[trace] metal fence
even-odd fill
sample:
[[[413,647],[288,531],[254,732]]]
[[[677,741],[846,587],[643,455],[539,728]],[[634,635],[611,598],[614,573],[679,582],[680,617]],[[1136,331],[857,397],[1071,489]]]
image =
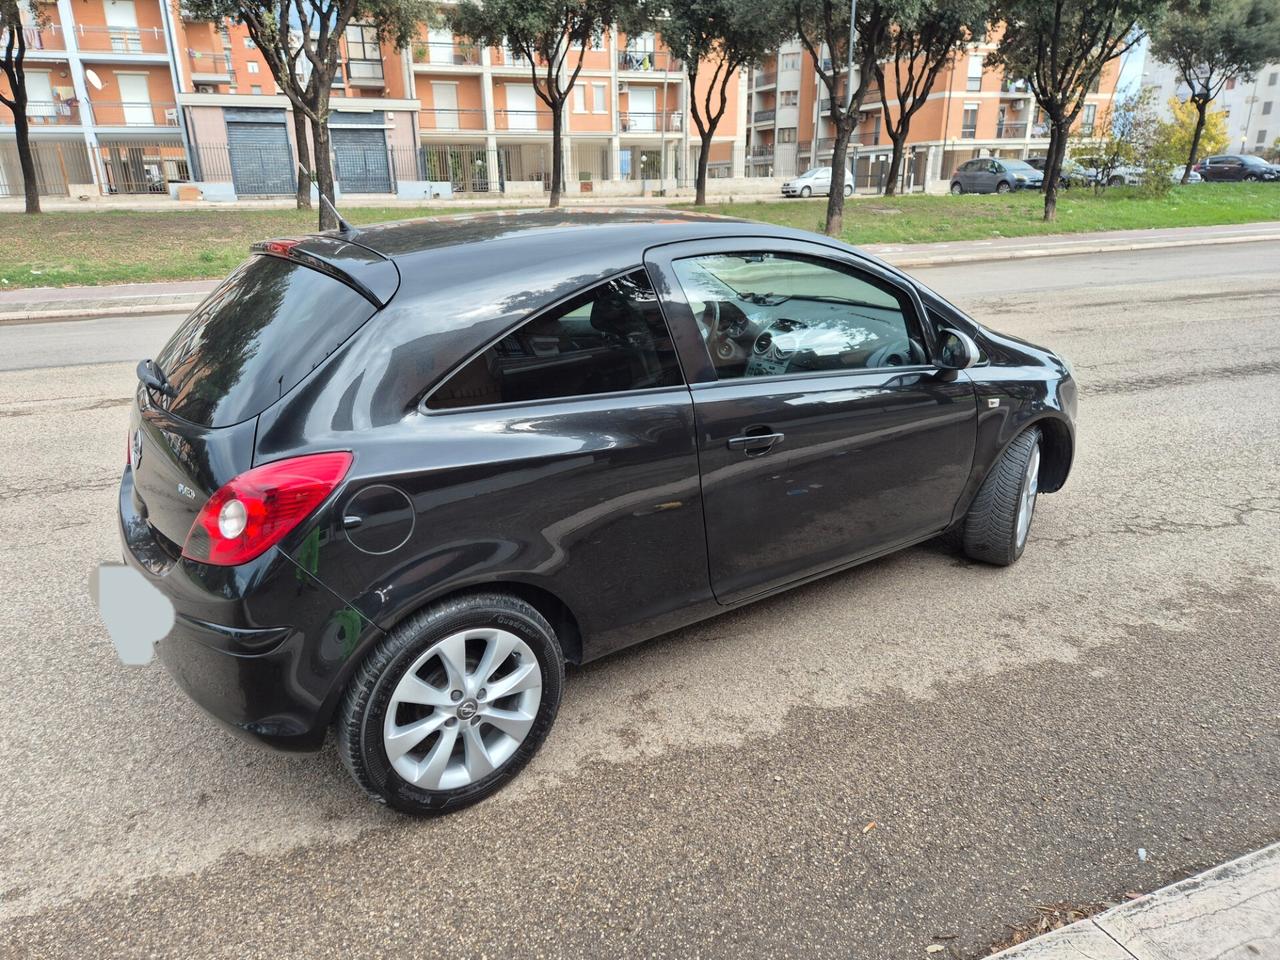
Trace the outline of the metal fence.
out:
[[[101,166],[105,179],[105,192],[112,194],[168,194],[171,183],[191,180],[191,175],[185,151],[180,140],[166,142],[144,143],[133,141],[101,141],[98,150]]]
[[[486,193],[498,188],[491,175],[488,153],[484,146],[476,145],[425,144],[416,149],[419,179],[438,182],[449,181],[455,193]],[[397,158],[397,170],[401,162]]]
[[[31,143],[38,190],[42,196],[67,196],[69,183],[88,184],[94,181],[87,150],[82,140],[62,141],[39,140]],[[16,143],[0,141],[0,196],[24,196],[25,189]]]

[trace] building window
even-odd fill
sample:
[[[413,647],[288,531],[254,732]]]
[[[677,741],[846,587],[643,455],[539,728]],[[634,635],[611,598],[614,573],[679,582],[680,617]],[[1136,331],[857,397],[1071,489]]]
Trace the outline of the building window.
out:
[[[248,50],[255,50],[256,46],[253,40],[250,36],[243,36],[243,42],[244,48]]]
[[[961,137],[967,139],[972,139],[976,137],[979,107],[979,103],[964,103],[961,132]]]
[[[780,95],[780,105],[785,107],[796,106],[798,103],[798,91],[783,91]]]
[[[1269,75],[1268,82],[1268,86],[1276,86],[1278,78],[1280,78],[1280,72],[1273,72]]]
[[[248,74],[259,74],[259,64],[255,61],[249,60],[246,65]]]
[[[252,95],[261,95],[263,91],[261,85],[252,85],[250,89]]]
[[[1266,145],[1267,139],[1267,131],[1260,129],[1257,135],[1256,142],[1257,146],[1262,147]]]
[[[1084,108],[1080,129],[1080,133],[1085,136],[1092,136],[1094,129],[1097,109],[1096,104],[1086,104]]]
[[[1236,77],[1232,77],[1227,80],[1225,85],[1225,89],[1229,91],[1235,89],[1236,83]]]
[[[603,83],[592,83],[593,101],[593,112],[598,113],[608,113],[608,108],[607,85]]]
[[[1270,115],[1272,108],[1272,101],[1267,101],[1263,103],[1261,111],[1262,115]]]
[[[348,59],[368,61],[381,61],[381,53],[377,35],[377,30],[374,26],[360,25],[350,25],[346,30],[347,53]]]
[[[793,127],[777,129],[777,143],[795,143],[797,138],[797,130]]]
[[[798,70],[800,67],[800,54],[796,53],[790,53],[788,54],[783,54],[780,59],[780,69],[788,71]]]
[[[983,73],[983,56],[980,54],[971,54],[968,61],[967,91],[972,92],[977,92],[981,90]]]
[[[582,113],[586,112],[585,99],[585,87],[575,85],[573,89],[573,112],[578,113]]]

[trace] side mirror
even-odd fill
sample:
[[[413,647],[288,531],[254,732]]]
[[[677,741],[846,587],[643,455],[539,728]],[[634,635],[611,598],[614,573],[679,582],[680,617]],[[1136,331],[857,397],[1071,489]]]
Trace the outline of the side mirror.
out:
[[[967,369],[977,364],[980,357],[980,351],[975,341],[967,334],[955,328],[946,328],[940,331],[935,362],[941,369],[956,370]]]

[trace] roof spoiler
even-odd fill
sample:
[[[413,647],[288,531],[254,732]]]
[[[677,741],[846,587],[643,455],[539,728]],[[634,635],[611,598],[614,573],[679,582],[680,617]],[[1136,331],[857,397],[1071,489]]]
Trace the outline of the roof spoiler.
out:
[[[320,235],[301,238],[281,238],[257,242],[251,245],[251,253],[282,258],[325,274],[351,287],[380,309],[388,303],[394,295],[400,283],[399,271],[389,258],[356,242],[344,233],[338,236]]]

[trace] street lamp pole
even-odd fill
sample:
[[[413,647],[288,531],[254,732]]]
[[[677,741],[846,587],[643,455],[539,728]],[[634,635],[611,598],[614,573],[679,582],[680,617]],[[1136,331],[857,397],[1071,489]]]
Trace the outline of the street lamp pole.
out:
[[[853,103],[853,74],[855,63],[856,39],[857,41],[856,23],[857,0],[850,0],[850,22],[848,60],[848,69],[846,81],[846,98],[845,107],[846,115],[851,114]],[[856,190],[858,142],[853,140],[853,161],[851,165],[851,171],[853,178],[852,188]],[[853,130],[856,130],[857,122],[855,117]],[[854,135],[851,130],[851,140]]]

